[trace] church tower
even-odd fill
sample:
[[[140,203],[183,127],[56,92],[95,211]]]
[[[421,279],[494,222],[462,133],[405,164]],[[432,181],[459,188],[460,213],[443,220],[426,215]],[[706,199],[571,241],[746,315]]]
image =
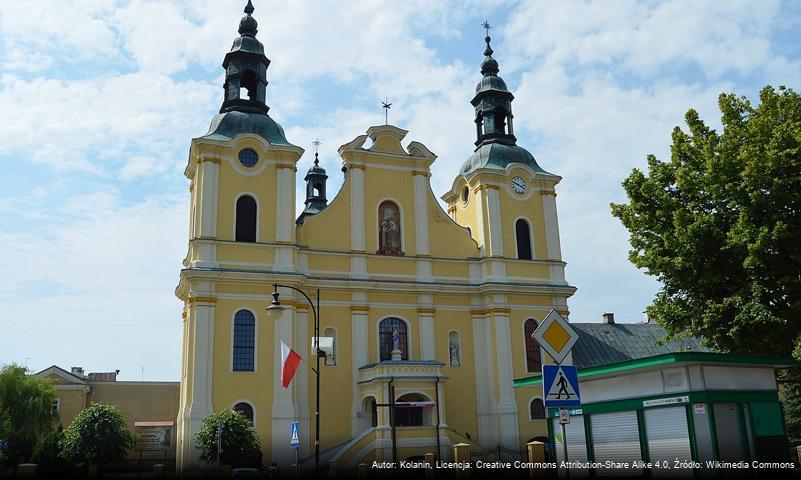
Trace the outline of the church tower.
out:
[[[256,37],[258,28],[253,5],[248,1],[234,41],[222,64],[225,71],[223,101],[206,134],[192,140],[185,175],[190,181],[190,221],[189,246],[176,294],[183,302],[184,343],[177,453],[179,467],[198,463],[194,439],[205,417],[224,408],[253,409],[248,402],[231,402],[220,393],[230,392],[240,398],[251,398],[250,389],[254,383],[269,391],[273,378],[266,365],[272,365],[272,353],[259,362],[245,353],[250,352],[257,356],[275,350],[267,331],[273,326],[260,321],[265,314],[261,299],[269,293],[269,283],[254,284],[254,272],[269,269],[290,273],[295,271],[295,181],[296,163],[304,151],[288,141],[281,126],[269,115],[266,96],[268,59],[262,44]],[[279,415],[293,416],[291,404],[279,389],[276,410]],[[252,294],[252,300],[232,305],[224,298],[231,292],[239,295]],[[274,403],[270,392],[263,401]],[[260,372],[256,367],[259,363],[265,366]]]
[[[550,262],[549,280],[564,285],[564,265],[562,261],[554,189],[562,178],[543,170],[528,150],[518,145],[513,128],[512,104],[514,97],[499,74],[499,64],[492,55],[491,38],[488,34],[485,38],[486,47],[481,68],[482,77],[476,87],[476,92],[471,102],[475,109],[476,139],[474,152],[463,164],[451,190],[442,197],[448,205],[448,212],[456,222],[469,227],[483,254],[494,260],[490,262],[490,277],[503,280],[508,276],[504,264],[493,259],[507,258]],[[566,305],[559,300],[564,309],[563,315],[567,314]]]

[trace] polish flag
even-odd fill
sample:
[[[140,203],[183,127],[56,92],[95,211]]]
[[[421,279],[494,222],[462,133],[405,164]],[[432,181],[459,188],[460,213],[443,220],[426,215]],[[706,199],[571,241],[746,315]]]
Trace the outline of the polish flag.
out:
[[[281,343],[282,357],[282,387],[287,388],[298,368],[302,358],[293,350],[282,341]]]

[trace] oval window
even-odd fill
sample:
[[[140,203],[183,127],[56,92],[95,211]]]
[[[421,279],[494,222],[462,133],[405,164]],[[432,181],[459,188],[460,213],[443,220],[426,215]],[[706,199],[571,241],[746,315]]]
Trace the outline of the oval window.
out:
[[[240,151],[238,155],[238,159],[243,166],[250,168],[255,166],[258,162],[259,158],[257,153],[252,149],[247,148]]]
[[[466,204],[468,202],[469,198],[469,188],[466,186],[465,186],[462,191],[462,199],[461,197],[462,202]]]

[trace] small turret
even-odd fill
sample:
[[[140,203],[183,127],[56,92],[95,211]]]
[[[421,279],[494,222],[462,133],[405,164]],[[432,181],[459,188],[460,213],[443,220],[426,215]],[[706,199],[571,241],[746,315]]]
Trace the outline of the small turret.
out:
[[[304,217],[314,215],[325,209],[327,205],[326,192],[326,181],[328,177],[325,170],[319,166],[318,152],[315,152],[315,157],[314,164],[308,171],[304,179],[306,182],[306,198],[305,203],[306,207],[296,221],[297,225],[303,224]]]

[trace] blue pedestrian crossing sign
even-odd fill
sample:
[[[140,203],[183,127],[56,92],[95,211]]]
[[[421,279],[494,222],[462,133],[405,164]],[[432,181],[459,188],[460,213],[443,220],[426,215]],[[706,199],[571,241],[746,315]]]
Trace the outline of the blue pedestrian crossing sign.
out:
[[[293,421],[291,425],[290,443],[290,447],[294,448],[298,448],[300,445],[298,428],[299,430],[299,421]]]
[[[577,407],[581,406],[578,377],[577,376],[577,370],[575,366],[550,365],[543,365],[543,377],[544,407]]]

